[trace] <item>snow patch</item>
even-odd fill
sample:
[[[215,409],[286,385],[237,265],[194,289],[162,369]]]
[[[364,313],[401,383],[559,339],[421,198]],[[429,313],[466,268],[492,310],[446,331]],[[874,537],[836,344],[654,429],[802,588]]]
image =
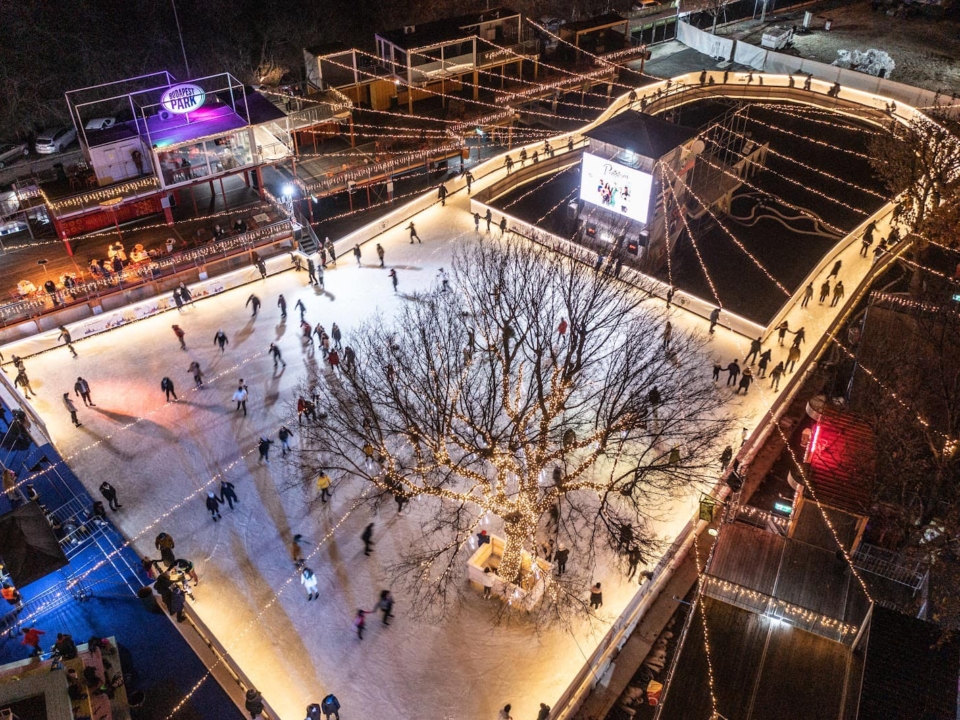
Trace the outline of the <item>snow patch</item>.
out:
[[[837,49],[838,59],[831,64],[843,68],[852,69],[870,75],[883,78],[889,78],[895,67],[895,62],[891,56],[883,50],[871,49],[865,51]]]

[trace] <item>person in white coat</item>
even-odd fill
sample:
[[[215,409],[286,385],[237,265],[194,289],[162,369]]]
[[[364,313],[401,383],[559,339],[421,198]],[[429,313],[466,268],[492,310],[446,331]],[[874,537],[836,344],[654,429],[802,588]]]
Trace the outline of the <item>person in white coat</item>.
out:
[[[305,588],[308,593],[308,602],[319,597],[317,577],[313,571],[307,567],[303,567],[301,570],[300,579],[301,583]]]

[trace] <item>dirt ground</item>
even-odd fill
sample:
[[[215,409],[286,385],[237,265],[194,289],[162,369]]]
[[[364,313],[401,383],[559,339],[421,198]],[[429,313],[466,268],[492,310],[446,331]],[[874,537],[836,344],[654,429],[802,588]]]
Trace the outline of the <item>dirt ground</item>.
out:
[[[888,52],[897,64],[889,79],[947,94],[960,93],[960,23],[952,19],[935,19],[928,17],[898,18],[881,11],[873,12],[869,1],[849,4],[825,3],[814,8],[814,20],[811,34],[794,36],[794,54],[830,64],[836,60],[838,50],[867,50],[874,48]],[[774,12],[775,22],[745,28],[746,23],[736,26],[732,34],[738,38],[759,45],[764,28],[776,23],[802,24],[803,10],[779,16]],[[832,29],[826,32],[823,28],[826,19],[832,20]]]

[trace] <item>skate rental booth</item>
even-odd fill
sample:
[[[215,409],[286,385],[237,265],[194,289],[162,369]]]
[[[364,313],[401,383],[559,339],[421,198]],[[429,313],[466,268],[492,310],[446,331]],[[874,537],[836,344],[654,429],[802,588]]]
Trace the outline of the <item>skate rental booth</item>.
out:
[[[177,191],[206,181],[215,194],[214,182],[218,180],[224,197],[223,178],[242,174],[246,184],[262,187],[261,168],[290,156],[292,143],[285,113],[272,102],[226,72],[181,83],[166,71],[66,92],[66,98],[87,167],[77,169],[88,172],[82,184],[94,188],[51,204],[60,236],[66,237],[101,228],[134,217],[167,210],[177,202]],[[107,211],[98,204],[118,198],[119,202]],[[72,189],[74,173],[70,173]]]

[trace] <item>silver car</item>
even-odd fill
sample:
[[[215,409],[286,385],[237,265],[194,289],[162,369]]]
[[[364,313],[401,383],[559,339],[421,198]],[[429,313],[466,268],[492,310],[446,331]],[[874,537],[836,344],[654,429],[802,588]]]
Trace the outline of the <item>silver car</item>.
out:
[[[75,128],[71,127],[62,127],[44,131],[38,135],[35,144],[35,149],[38,154],[52,154],[61,152],[75,140],[77,134]]]
[[[29,150],[26,143],[6,144],[0,144],[0,169],[22,157],[28,156]]]

